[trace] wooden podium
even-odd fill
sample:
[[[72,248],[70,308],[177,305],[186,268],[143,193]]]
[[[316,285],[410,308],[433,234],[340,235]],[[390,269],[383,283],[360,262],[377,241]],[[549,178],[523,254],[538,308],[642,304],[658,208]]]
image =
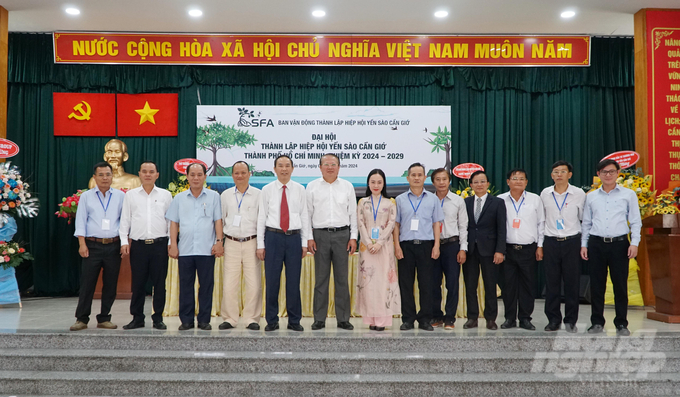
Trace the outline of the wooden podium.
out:
[[[657,215],[643,219],[643,227],[649,229],[646,235],[647,250],[649,259],[649,265],[654,293],[656,300],[655,312],[647,312],[647,318],[668,323],[680,323],[680,217],[677,213],[670,215]]]

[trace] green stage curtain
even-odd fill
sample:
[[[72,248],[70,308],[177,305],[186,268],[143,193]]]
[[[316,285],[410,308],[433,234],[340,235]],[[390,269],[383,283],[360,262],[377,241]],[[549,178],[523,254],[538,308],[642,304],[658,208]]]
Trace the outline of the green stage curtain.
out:
[[[20,167],[41,202],[41,212],[37,219],[20,221],[17,239],[27,242],[36,259],[16,270],[22,291],[34,284],[36,294],[45,296],[72,295],[78,292],[80,266],[73,226],[54,216],[61,198],[87,186],[93,164],[102,159],[104,143],[110,138],[53,137],[52,92],[138,93],[179,93],[179,135],[175,138],[125,138],[131,156],[125,170],[134,174],[143,160],[150,159],[158,162],[161,175],[157,184],[164,187],[177,176],[172,167],[175,160],[195,156],[196,105],[450,105],[452,117],[452,163],[475,162],[483,165],[489,173],[491,181],[500,191],[506,191],[505,174],[510,168],[521,167],[528,171],[529,190],[537,193],[550,183],[550,164],[559,159],[570,160],[575,166],[573,184],[579,186],[591,184],[595,163],[612,151],[634,149],[633,38],[592,38],[591,67],[543,68],[480,68],[286,67],[135,66],[131,65],[54,65],[51,34],[10,33],[9,38],[9,61],[8,138],[20,145],[22,151],[11,161]],[[413,139],[427,138],[425,132],[415,131]],[[422,159],[426,166],[434,168],[440,165]],[[537,291],[542,290],[542,277],[538,277]]]

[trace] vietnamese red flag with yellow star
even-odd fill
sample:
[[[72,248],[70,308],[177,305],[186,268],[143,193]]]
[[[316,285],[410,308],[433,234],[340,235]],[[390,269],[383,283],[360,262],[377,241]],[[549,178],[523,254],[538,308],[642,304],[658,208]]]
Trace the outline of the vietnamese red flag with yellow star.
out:
[[[115,94],[73,93],[55,93],[53,95],[53,130],[55,136],[91,136],[114,137],[116,132],[116,99]]]
[[[178,94],[117,94],[117,111],[118,133],[118,137],[177,136],[178,132]]]

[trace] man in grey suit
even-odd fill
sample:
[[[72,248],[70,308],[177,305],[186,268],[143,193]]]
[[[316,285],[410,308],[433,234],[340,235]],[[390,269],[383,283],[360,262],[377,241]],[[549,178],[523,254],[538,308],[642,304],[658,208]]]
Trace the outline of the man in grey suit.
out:
[[[357,207],[355,190],[351,183],[338,177],[340,161],[336,155],[328,153],[319,160],[322,177],[309,183],[306,189],[307,205],[313,231],[312,239],[308,240],[308,251],[315,256],[314,321],[312,331],[324,328],[327,315],[329,293],[328,288],[332,262],[335,285],[335,306],[337,327],[351,331],[353,327],[349,320],[351,309],[348,281],[348,256],[355,252],[357,244]]]

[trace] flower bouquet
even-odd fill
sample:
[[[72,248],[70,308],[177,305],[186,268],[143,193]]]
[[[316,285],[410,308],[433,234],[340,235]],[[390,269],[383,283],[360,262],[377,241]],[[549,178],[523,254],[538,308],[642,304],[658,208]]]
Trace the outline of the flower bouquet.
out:
[[[32,197],[28,189],[29,184],[22,181],[21,174],[17,166],[11,166],[11,162],[0,163],[0,210],[3,216],[3,225],[6,221],[8,216],[15,216],[30,218],[37,216],[39,207],[39,203],[38,199]]]
[[[77,192],[71,196],[62,198],[62,202],[58,204],[59,210],[55,213],[59,218],[63,218],[67,219],[69,225],[75,219],[79,201],[81,196],[83,192],[87,191],[87,188],[82,190],[77,190]]]
[[[17,242],[11,241],[7,242],[3,241],[0,241],[0,265],[5,269],[12,267],[16,267],[20,264],[25,260],[34,260],[31,254],[25,251]]]
[[[660,195],[656,197],[656,201],[652,208],[652,215],[663,214],[675,214],[680,213],[680,186],[674,189],[673,193],[660,194]]]

